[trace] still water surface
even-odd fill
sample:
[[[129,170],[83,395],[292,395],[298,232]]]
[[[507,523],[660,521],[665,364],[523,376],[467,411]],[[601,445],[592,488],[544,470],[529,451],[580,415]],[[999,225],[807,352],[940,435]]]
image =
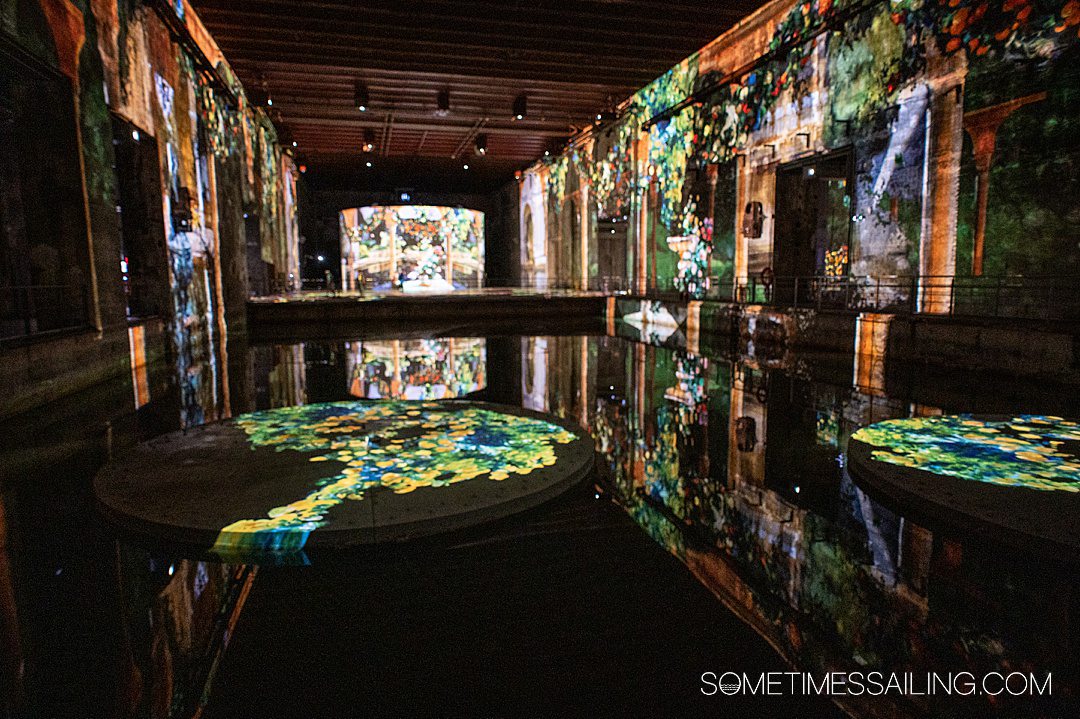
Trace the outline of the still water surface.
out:
[[[982,379],[928,378],[916,369],[885,374],[868,370],[850,357],[762,354],[744,346],[702,354],[644,341],[628,326],[617,336],[523,336],[396,338],[261,345],[230,342],[229,360],[188,369],[178,383],[169,367],[154,367],[4,425],[0,579],[3,705],[11,716],[192,716],[204,710],[222,716],[280,701],[266,682],[295,662],[318,667],[325,685],[308,686],[311,714],[364,666],[326,669],[326,648],[281,645],[273,603],[292,595],[334,611],[321,617],[324,642],[349,635],[349,626],[333,624],[359,601],[316,573],[361,577],[361,593],[393,576],[362,557],[309,558],[312,566],[286,569],[207,561],[178,549],[119,538],[95,513],[89,485],[99,466],[156,434],[252,410],[361,397],[419,399],[468,397],[524,407],[574,419],[594,437],[599,457],[595,483],[518,523],[452,540],[486,562],[543,564],[518,542],[483,550],[500,533],[558,535],[572,558],[587,555],[607,564],[633,558],[633,581],[651,608],[626,634],[612,639],[607,659],[579,651],[593,639],[567,630],[583,611],[580,597],[558,595],[585,586],[580,576],[544,587],[547,604],[567,603],[547,628],[501,627],[508,636],[560,637],[561,645],[529,648],[587,672],[593,663],[635,653],[634,635],[660,635],[683,684],[650,686],[646,677],[603,673],[613,695],[682,693],[675,707],[720,711],[719,703],[696,704],[700,672],[793,666],[804,671],[961,672],[1053,672],[1053,696],[1040,698],[895,696],[845,699],[846,710],[873,716],[1065,716],[1077,691],[1078,605],[1076,564],[1031,547],[1000,546],[992,535],[971,538],[948,526],[930,526],[909,508],[883,505],[858,486],[844,468],[844,446],[854,430],[881,419],[959,411],[1059,413],[1066,399],[1052,389]],[[710,665],[710,646],[688,635],[711,632],[719,646],[750,630],[764,649],[746,651],[746,667]],[[450,607],[444,581],[421,611],[448,626],[483,607]],[[420,571],[489,574],[434,553],[399,563]],[[829,707],[790,696],[773,705],[815,716]],[[560,709],[559,680],[542,684],[539,706]],[[618,531],[599,543],[578,532],[622,525],[646,544]],[[419,651],[447,640],[409,634]],[[688,602],[678,580],[700,589],[704,600]],[[386,647],[374,650],[386,663],[409,661]],[[383,613],[397,601],[391,598],[364,610]],[[405,642],[388,630],[367,640]],[[604,626],[599,613],[582,621],[584,628]],[[374,702],[357,716],[392,707]],[[462,700],[454,706],[464,714],[478,706]],[[612,615],[627,609],[608,606],[592,610]],[[498,645],[485,652],[498,665]],[[714,656],[740,656],[731,646]],[[778,652],[777,664],[756,657]],[[608,710],[629,709],[614,698]]]

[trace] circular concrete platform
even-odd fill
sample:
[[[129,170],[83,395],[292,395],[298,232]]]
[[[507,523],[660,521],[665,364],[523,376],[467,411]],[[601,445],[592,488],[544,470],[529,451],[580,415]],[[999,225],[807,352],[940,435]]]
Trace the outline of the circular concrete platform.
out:
[[[1065,551],[1070,558],[1080,546],[1080,421],[1040,415],[992,416],[951,415],[888,420],[855,431],[848,445],[848,468],[857,482],[871,492],[899,505],[899,509],[934,528],[937,524],[1020,547]]]
[[[526,410],[468,401],[423,402],[358,400],[260,411],[151,440],[101,471],[95,481],[96,495],[107,516],[123,528],[161,540],[207,547],[220,554],[236,555],[298,551],[305,547],[340,547],[406,539],[448,531],[511,515],[553,498],[587,475],[593,466],[593,441],[567,421]]]

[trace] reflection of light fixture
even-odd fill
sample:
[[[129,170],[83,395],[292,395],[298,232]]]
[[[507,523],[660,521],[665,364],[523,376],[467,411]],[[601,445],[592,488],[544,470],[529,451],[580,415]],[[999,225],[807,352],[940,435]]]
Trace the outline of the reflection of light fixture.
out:
[[[448,89],[440,90],[437,96],[437,105],[435,115],[439,117],[445,117],[449,115],[450,111],[450,93]]]
[[[361,112],[367,112],[369,101],[369,94],[366,85],[358,82],[355,87],[355,107]]]
[[[366,128],[364,131],[364,141],[362,146],[364,152],[370,152],[374,149],[375,133],[371,128]]]
[[[487,134],[477,134],[474,145],[476,154],[482,156],[486,154],[487,148]]]
[[[527,114],[527,97],[524,93],[517,96],[514,101],[512,110],[515,119],[522,120]]]

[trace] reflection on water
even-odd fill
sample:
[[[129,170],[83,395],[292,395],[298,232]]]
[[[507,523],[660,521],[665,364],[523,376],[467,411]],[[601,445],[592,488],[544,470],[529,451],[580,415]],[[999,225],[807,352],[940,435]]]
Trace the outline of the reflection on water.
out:
[[[396,399],[423,400],[456,398],[486,387],[486,346],[483,338],[431,338],[425,339],[345,342],[345,349],[350,380],[349,392],[352,396],[370,399]]]
[[[902,672],[1053,672],[1053,698],[891,697],[848,703],[858,713],[913,716],[1062,715],[1062,701],[1076,693],[1077,600],[1075,563],[1067,568],[924,522],[865,494],[844,469],[844,448],[855,429],[883,419],[963,411],[1057,413],[1052,391],[1025,394],[1007,385],[958,391],[954,383],[890,386],[872,333],[855,357],[764,356],[750,348],[691,353],[679,336],[655,337],[647,345],[631,325],[618,327],[629,336],[444,338],[230,347],[231,364],[211,392],[194,392],[152,379],[139,395],[151,397],[136,412],[129,383],[25,419],[13,430],[28,438],[18,454],[3,457],[20,481],[4,483],[0,531],[0,641],[4,642],[3,700],[30,715],[53,715],[75,707],[115,707],[118,716],[190,716],[204,699],[256,570],[181,559],[119,541],[88,510],[90,479],[100,465],[138,440],[175,428],[182,418],[361,397],[429,398],[465,395],[535,409],[574,419],[592,434],[601,457],[602,482],[642,530],[679,559],[719,600],[716,612],[732,611],[802,669]],[[194,412],[193,396],[213,405]],[[661,622],[641,631],[664,631]]]

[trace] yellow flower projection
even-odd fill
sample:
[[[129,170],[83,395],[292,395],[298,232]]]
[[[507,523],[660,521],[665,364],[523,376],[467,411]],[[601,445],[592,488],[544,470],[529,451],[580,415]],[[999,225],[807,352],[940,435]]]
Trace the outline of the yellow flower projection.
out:
[[[999,419],[976,419],[969,415],[954,415],[888,420],[858,430],[851,437],[874,448],[870,455],[874,460],[936,474],[1006,486],[1024,487],[1044,491],[1080,492],[1080,423],[1053,416],[1023,415]]]
[[[377,487],[402,495],[423,487],[441,487],[481,477],[500,482],[514,475],[524,475],[556,463],[555,445],[572,443],[578,436],[561,426],[535,417],[496,411],[476,406],[404,401],[353,401],[283,408],[252,413],[238,418],[235,423],[244,430],[253,448],[270,447],[278,451],[309,453],[308,462],[336,463],[304,498],[269,510],[265,517],[239,520],[221,529],[214,548],[224,551],[243,549],[289,550],[301,548],[310,532],[327,524],[327,513],[342,502],[360,500]]]

